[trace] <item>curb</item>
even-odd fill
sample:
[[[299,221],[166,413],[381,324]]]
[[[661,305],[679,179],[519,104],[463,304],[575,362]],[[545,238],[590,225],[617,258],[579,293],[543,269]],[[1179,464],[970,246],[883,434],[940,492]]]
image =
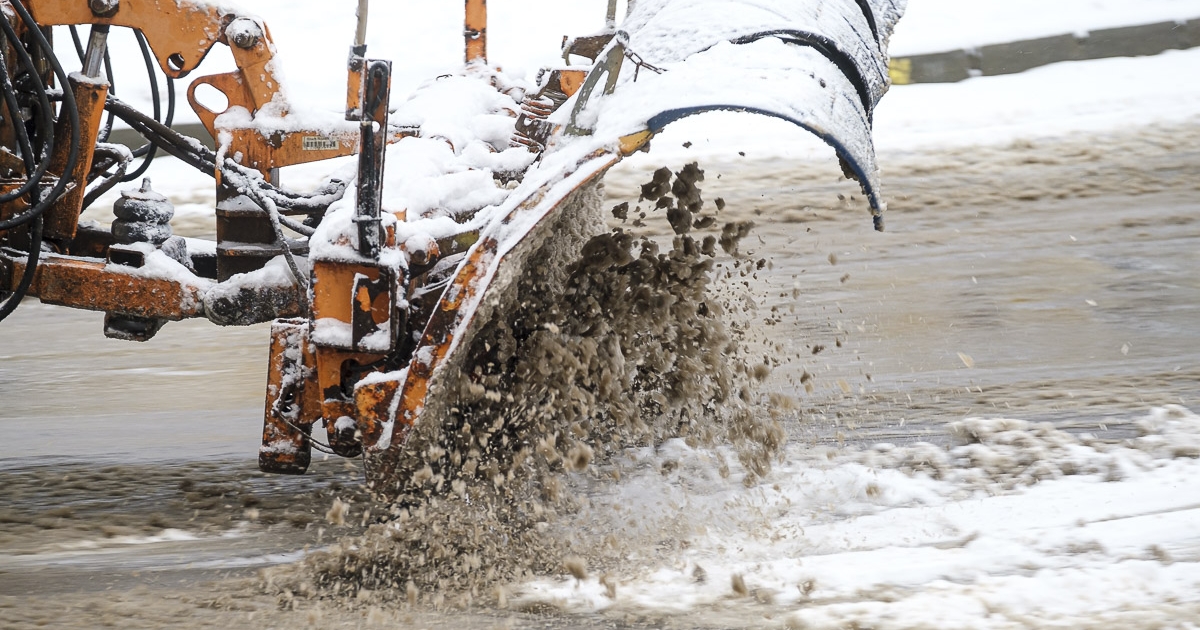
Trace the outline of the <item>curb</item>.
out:
[[[952,83],[976,76],[991,76],[1017,73],[1053,63],[1116,57],[1149,56],[1172,50],[1200,47],[1200,17],[1185,21],[1174,21],[1090,31],[1082,34],[1067,34],[984,46],[977,48],[893,58],[888,65],[893,85],[922,83]]]

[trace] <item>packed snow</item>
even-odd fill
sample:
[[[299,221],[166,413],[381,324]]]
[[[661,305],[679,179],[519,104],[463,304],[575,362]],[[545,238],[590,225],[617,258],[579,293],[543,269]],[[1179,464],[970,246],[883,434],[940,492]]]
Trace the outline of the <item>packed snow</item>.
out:
[[[736,471],[723,480],[711,453],[692,450],[678,441],[623,463],[639,471],[592,497],[584,518],[620,538],[658,538],[657,548],[679,551],[645,558],[639,571],[585,578],[541,578],[522,586],[518,599],[542,602],[570,611],[619,610],[669,612],[714,607],[759,614],[792,627],[932,627],[1001,628],[1027,625],[1032,620],[1069,626],[1112,616],[1148,621],[1182,607],[1200,611],[1200,511],[1194,502],[1200,487],[1200,417],[1179,405],[1153,409],[1136,423],[1144,435],[1115,445],[1020,420],[970,418],[950,425],[951,444],[876,445],[858,450],[791,446],[785,463],[754,488],[743,489]]]

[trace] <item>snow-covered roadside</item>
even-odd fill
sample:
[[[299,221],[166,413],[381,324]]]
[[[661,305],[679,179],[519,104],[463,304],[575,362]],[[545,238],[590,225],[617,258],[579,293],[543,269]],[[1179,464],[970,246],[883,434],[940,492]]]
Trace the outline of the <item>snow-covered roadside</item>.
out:
[[[1200,50],[1169,51],[1157,56],[1141,58],[1119,58],[1054,64],[1015,75],[968,79],[958,91],[945,84],[895,86],[876,111],[876,141],[879,152],[981,144],[1001,144],[1020,139],[1096,133],[1151,124],[1186,122],[1200,117],[1200,84],[1186,79],[1200,71]]]
[[[1200,18],[1200,0],[1056,0],[1050,2],[1032,0],[910,0],[906,12],[890,42],[890,53],[895,56],[947,51],[1069,33],[1081,34],[1092,30]]]
[[[1098,133],[1144,125],[1181,123],[1200,120],[1200,84],[1185,79],[1200,71],[1200,48],[1186,51],[1169,51],[1153,57],[1107,59],[1053,64],[1019,74],[969,79],[960,83],[893,86],[875,111],[874,136],[882,170],[887,171],[887,153],[978,145],[1000,145],[1020,140]],[[634,159],[654,161],[704,158],[708,156],[728,157],[732,152],[743,151],[751,158],[832,159],[832,150],[789,124],[759,116],[718,113],[678,121],[653,140],[653,153]]]
[[[639,613],[736,612],[741,625],[790,625],[794,627],[924,627],[997,628],[1052,624],[1068,627],[1142,614],[1141,621],[1181,618],[1180,611],[1200,609],[1200,417],[1181,406],[1157,407],[1137,423],[1145,435],[1115,446],[1018,420],[972,418],[949,426],[954,444],[878,445],[865,450],[790,448],[786,461],[758,486],[743,489],[737,471],[722,479],[712,455],[674,442],[628,466],[621,482],[603,487],[577,519],[620,540],[638,540],[637,551],[609,573],[596,570],[587,579],[545,577],[521,586],[516,601],[545,603],[569,611],[621,611]]]

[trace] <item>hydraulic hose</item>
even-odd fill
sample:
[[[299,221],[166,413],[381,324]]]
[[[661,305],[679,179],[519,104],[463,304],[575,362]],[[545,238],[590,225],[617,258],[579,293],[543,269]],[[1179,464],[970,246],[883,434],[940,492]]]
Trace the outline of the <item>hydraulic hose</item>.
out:
[[[53,123],[47,90],[43,85],[37,91],[39,102],[44,108],[42,116],[48,142],[44,149],[46,156],[35,172],[19,190],[26,191],[17,196],[16,191],[7,195],[0,195],[0,203],[10,201],[26,194],[39,184],[44,175],[53,151],[54,135]],[[68,77],[54,53],[53,48],[28,10],[20,0],[14,0],[11,4],[25,23],[30,33],[50,64],[55,75],[63,86],[69,86]],[[69,182],[69,178],[61,176],[48,193],[40,196],[26,212],[0,222],[0,230],[8,230],[28,223],[43,214],[62,194]],[[77,104],[70,89],[63,89],[63,108],[68,118],[70,129],[70,142],[64,174],[73,172],[79,156],[80,126]],[[22,46],[14,45],[22,64],[26,66],[33,76],[38,76],[32,60]],[[5,19],[0,19],[0,27],[11,42],[21,42],[12,27]]]
[[[7,19],[0,19],[0,26],[28,75],[37,81],[34,91],[38,100],[40,124],[37,128],[38,136],[42,141],[42,158],[35,166],[33,161],[34,149],[18,113],[20,109],[15,96],[15,84],[7,74],[6,67],[0,81],[3,85],[5,102],[9,109],[28,175],[27,182],[15,191],[0,196],[0,203],[7,203],[37,190],[31,205],[27,211],[0,222],[0,232],[26,225],[30,226],[30,239],[27,260],[22,278],[0,305],[0,321],[12,313],[31,287],[40,257],[43,238],[43,213],[61,196],[69,182],[69,177],[60,177],[46,194],[42,194],[39,188],[53,155],[54,143],[54,122],[48,90],[42,83],[37,68],[21,40]],[[63,89],[63,100],[60,116],[65,112],[70,128],[70,143],[63,174],[72,173],[78,161],[80,148],[80,124],[77,106],[66,74],[54,53],[53,48],[38,24],[20,0],[12,0],[11,5],[23,21]]]

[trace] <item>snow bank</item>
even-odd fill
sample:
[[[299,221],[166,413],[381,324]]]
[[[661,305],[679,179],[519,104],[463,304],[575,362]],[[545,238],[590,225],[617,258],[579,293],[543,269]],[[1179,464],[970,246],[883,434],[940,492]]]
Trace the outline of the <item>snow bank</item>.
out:
[[[1054,64],[1015,75],[968,79],[960,84],[941,84],[894,86],[876,112],[876,143],[879,151],[982,144],[1002,144],[1021,138],[1059,136],[1106,131],[1156,123],[1178,123],[1200,117],[1200,84],[1184,78],[1194,76],[1200,68],[1200,48],[1184,51],[1169,51],[1153,57],[1108,59]]]
[[[546,603],[568,611],[620,610],[641,613],[731,610],[744,620],[767,618],[796,627],[1014,627],[1034,619],[1066,625],[1088,623],[1125,612],[1200,605],[1200,515],[1194,503],[1200,488],[1199,416],[1181,406],[1154,408],[1139,424],[1145,436],[1114,445],[1019,420],[974,418],[951,425],[952,444],[879,445],[863,450],[789,449],[788,460],[759,485],[742,489],[736,465],[724,480],[712,455],[674,442],[627,463],[621,483],[598,489],[578,521],[622,539],[660,538],[661,557],[629,557],[606,574],[585,579],[542,577],[521,587],[519,601]]]
[[[1039,0],[910,0],[906,13],[898,25],[891,41],[891,53],[895,56],[948,51],[1019,40],[1073,33],[1081,34],[1091,30],[1178,20],[1200,18],[1200,0],[1054,0],[1050,2]]]

